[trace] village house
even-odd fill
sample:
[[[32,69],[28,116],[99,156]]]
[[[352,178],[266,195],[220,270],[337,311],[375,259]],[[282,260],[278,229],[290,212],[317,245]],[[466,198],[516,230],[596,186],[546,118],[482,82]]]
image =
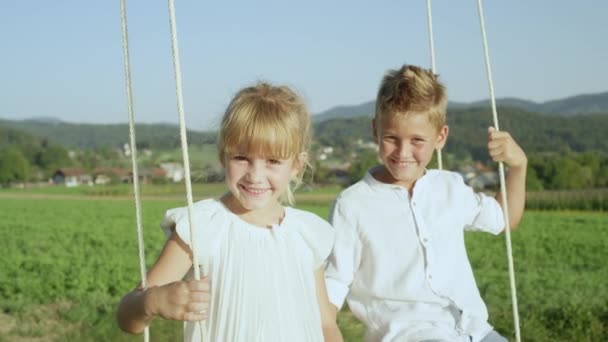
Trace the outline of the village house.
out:
[[[63,185],[68,187],[72,187],[82,185],[93,185],[93,177],[88,173],[81,169],[77,168],[63,168],[55,171],[52,177],[53,184],[58,185]]]
[[[166,163],[162,163],[160,164],[160,168],[164,170],[166,174],[166,178],[174,182],[181,182],[184,178],[184,174],[185,172],[183,166],[179,163],[170,162]]]

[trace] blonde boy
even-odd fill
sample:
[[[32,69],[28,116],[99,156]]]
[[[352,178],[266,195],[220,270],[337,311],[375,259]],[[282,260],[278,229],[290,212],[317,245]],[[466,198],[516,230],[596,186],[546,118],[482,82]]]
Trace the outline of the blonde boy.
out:
[[[336,241],[326,269],[326,282],[330,300],[337,310],[347,301],[353,314],[367,326],[367,341],[462,341],[473,342],[507,341],[489,325],[487,309],[478,291],[465,248],[464,230],[475,230],[498,234],[505,228],[499,194],[494,198],[475,192],[464,183],[461,176],[454,172],[425,169],[433,157],[434,151],[443,147],[447,138],[446,111],[447,99],[444,87],[431,72],[418,67],[405,65],[398,70],[390,70],[383,79],[377,96],[376,111],[372,126],[382,165],[370,169],[362,180],[340,193],[329,217],[336,230]],[[507,183],[511,229],[518,225],[523,213],[525,198],[526,155],[507,132],[499,132],[489,128],[488,151],[493,160],[505,162],[509,167]]]

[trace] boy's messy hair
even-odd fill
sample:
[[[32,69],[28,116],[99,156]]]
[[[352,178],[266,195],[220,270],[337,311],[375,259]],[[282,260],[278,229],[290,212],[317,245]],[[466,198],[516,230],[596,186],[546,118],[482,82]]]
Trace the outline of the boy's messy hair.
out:
[[[384,77],[378,91],[376,103],[375,119],[379,120],[397,115],[406,115],[410,113],[423,113],[428,115],[430,121],[437,130],[441,129],[446,123],[446,119],[447,97],[445,87],[438,80],[438,75],[433,74],[430,70],[426,70],[416,66],[408,65],[403,65],[399,70],[389,70]]]
[[[274,86],[265,82],[260,82],[255,85],[241,89],[231,101],[222,118],[217,145],[220,161],[224,164],[227,157],[236,154],[242,154],[253,155],[265,158],[288,159],[296,158],[303,152],[308,152],[311,142],[311,129],[310,116],[305,104],[299,96],[287,86]],[[308,160],[304,160],[299,174],[289,188],[286,195],[280,199],[293,205],[293,190],[301,184],[304,172],[311,167]]]

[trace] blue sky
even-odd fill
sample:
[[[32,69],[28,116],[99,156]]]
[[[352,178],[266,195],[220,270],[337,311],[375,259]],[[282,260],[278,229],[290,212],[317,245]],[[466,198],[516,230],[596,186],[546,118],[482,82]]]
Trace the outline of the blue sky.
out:
[[[425,0],[375,1],[212,1],[176,0],[177,27],[181,59],[185,109],[189,128],[197,130],[213,128],[232,95],[241,87],[261,79],[292,86],[304,97],[313,114],[335,106],[359,104],[373,99],[380,79],[386,70],[407,63],[430,67]],[[19,119],[38,117],[53,117],[70,122],[117,123],[127,121],[119,1],[43,0],[8,1],[0,12],[0,39],[2,46],[0,57],[0,118]],[[569,1],[565,0],[507,1],[485,1],[484,8],[496,97],[520,97],[539,102],[581,94],[608,91],[607,0]],[[167,1],[129,0],[127,4],[135,116],[139,122],[178,123],[169,31]],[[476,1],[436,0],[432,2],[437,71],[448,88],[450,100],[464,102],[488,98],[488,92]]]

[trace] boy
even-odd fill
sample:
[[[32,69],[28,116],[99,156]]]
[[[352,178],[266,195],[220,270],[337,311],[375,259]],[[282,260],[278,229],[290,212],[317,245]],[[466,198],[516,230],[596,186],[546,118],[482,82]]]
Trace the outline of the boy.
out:
[[[404,66],[399,70],[390,70],[384,78],[378,91],[375,116],[372,124],[375,142],[379,144],[379,156],[383,164],[369,170],[362,180],[340,193],[329,217],[336,230],[336,241],[326,269],[326,282],[330,300],[338,311],[346,298],[352,313],[367,326],[367,341],[461,341],[474,342],[507,341],[487,323],[487,309],[478,291],[465,249],[464,230],[478,230],[498,234],[505,228],[499,193],[496,199],[477,193],[465,185],[461,176],[452,172],[426,169],[435,150],[444,146],[449,131],[445,121],[447,101],[444,87],[431,72],[414,66]],[[509,134],[489,128],[488,150],[493,160],[505,162],[510,168],[506,182],[511,229],[517,226],[523,213],[525,198],[526,155]]]

